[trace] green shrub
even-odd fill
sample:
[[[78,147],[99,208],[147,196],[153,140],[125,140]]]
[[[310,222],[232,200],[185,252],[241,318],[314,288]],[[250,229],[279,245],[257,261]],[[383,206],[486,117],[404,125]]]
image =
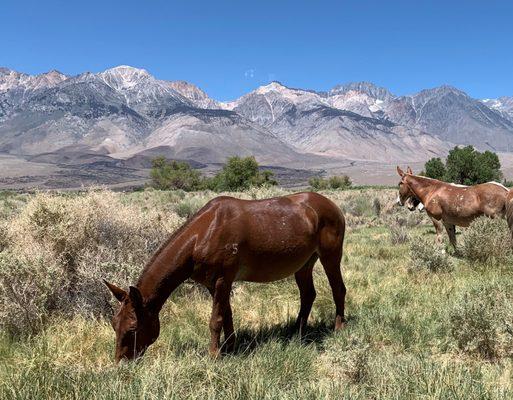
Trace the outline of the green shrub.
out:
[[[333,190],[344,189],[351,187],[352,183],[350,178],[346,175],[342,175],[338,176],[336,175],[325,179],[321,177],[313,177],[309,179],[309,184],[312,189],[316,190],[320,190],[333,189]]]
[[[435,241],[417,238],[411,242],[410,246],[411,270],[425,270],[433,272],[443,272],[452,270],[453,266],[452,261],[442,245],[433,242]]]
[[[277,182],[274,178],[272,171],[260,171],[259,166],[254,157],[230,157],[219,173],[208,181],[206,185],[209,189],[217,191],[241,191],[246,190],[252,187],[269,186],[277,185]]]
[[[194,215],[205,203],[205,202],[199,199],[193,198],[188,198],[190,199],[185,199],[181,201],[175,205],[174,210],[180,217],[188,219]]]
[[[499,182],[502,177],[501,166],[498,155],[494,152],[486,151],[482,153],[478,151],[472,146],[459,147],[455,146],[449,153],[445,165],[440,158],[431,158],[425,165],[425,172],[426,176],[437,179],[460,184],[471,185],[493,181]]]
[[[446,168],[442,160],[438,158],[433,158],[429,160],[425,163],[425,167],[424,176],[432,178],[439,180],[444,180],[446,173]]]
[[[163,157],[157,157],[152,162],[152,168],[150,172],[151,184],[154,188],[162,190],[177,189],[187,191],[200,190],[204,185],[204,181],[199,172],[191,168],[190,165],[184,162],[168,161]]]
[[[342,206],[341,204],[341,209],[347,214],[358,217],[370,217],[375,216],[373,207],[370,198],[362,194],[348,199]]]
[[[467,353],[478,355],[485,358],[492,359],[500,357],[513,355],[513,291],[511,285],[495,284],[479,285],[462,294],[455,302],[453,307],[449,311],[450,334],[459,349]]]
[[[513,241],[506,221],[502,219],[492,219],[485,217],[480,217],[473,221],[461,236],[461,244],[459,250],[464,257],[470,261],[474,262],[489,263],[505,261],[513,256]]]

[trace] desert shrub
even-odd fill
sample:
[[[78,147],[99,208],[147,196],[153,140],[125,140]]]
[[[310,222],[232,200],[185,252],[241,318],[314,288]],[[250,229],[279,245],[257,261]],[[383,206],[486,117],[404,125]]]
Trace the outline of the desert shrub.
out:
[[[492,359],[500,357],[513,355],[513,286],[501,284],[482,284],[472,288],[463,294],[457,299],[448,316],[450,327],[450,334],[459,349],[467,353],[478,355],[485,358]]]
[[[6,248],[2,254],[5,271],[11,271],[0,276],[0,286],[7,288],[19,288],[24,295],[13,296],[14,290],[0,290],[0,314],[3,320],[14,321],[17,310],[24,309],[33,310],[28,314],[37,316],[36,320],[43,321],[40,317],[45,309],[48,313],[86,313],[101,314],[110,311],[110,296],[101,282],[103,277],[120,285],[132,284],[145,262],[163,240],[182,223],[183,219],[172,213],[165,214],[150,210],[144,211],[134,205],[122,204],[118,194],[110,192],[91,192],[85,195],[67,196],[40,194],[34,196],[21,213],[12,219],[7,230]],[[15,330],[30,330],[28,319],[20,320]],[[46,284],[44,280],[31,277],[51,277],[56,284]],[[48,299],[61,299],[52,307],[48,307]],[[29,294],[34,293],[33,300]]]
[[[263,199],[275,197],[282,196],[289,194],[286,190],[277,186],[261,186],[259,187],[251,187],[248,191],[244,192],[252,199]]]
[[[189,198],[181,201],[175,205],[174,210],[178,216],[182,217],[187,219],[191,217],[206,203],[204,200],[196,198]]]
[[[375,216],[373,207],[370,198],[364,195],[357,195],[347,200],[341,207],[344,213],[354,216],[359,217],[370,217]]]
[[[239,157],[235,156],[229,158],[221,171],[212,178],[209,179],[206,185],[209,189],[219,192],[222,191],[241,191],[246,190],[252,187],[267,186],[273,186],[278,184],[274,178],[274,174],[268,170],[260,171],[258,162],[252,157]]]
[[[408,230],[404,225],[396,224],[391,224],[389,227],[390,242],[395,245],[396,244],[402,244],[407,242],[410,240],[410,236]]]
[[[0,253],[0,328],[13,336],[27,335],[37,332],[43,325],[50,313],[57,308],[59,303],[64,300],[65,294],[63,288],[64,278],[61,268],[55,263],[42,256],[27,258],[5,251]]]
[[[340,189],[346,189],[351,187],[352,183],[351,179],[346,175],[337,175],[327,178],[317,177],[313,177],[309,179],[309,183],[310,187],[314,190],[322,190],[331,189],[335,190]]]
[[[480,217],[473,221],[461,236],[461,245],[459,250],[464,257],[473,262],[480,262],[484,263],[498,261],[503,261],[509,258],[513,255],[513,243],[509,229],[506,221],[502,219],[492,219],[485,217]]]
[[[172,161],[168,161],[163,157],[157,157],[152,162],[152,168],[150,172],[151,184],[154,188],[163,190],[176,189],[180,189],[186,191],[190,191],[197,190],[203,187],[204,183],[203,178],[199,172],[191,168],[190,165],[184,162]]]
[[[433,272],[439,272],[450,271],[453,267],[452,261],[442,245],[435,243],[431,240],[417,238],[411,241],[410,247],[411,269],[414,270],[425,270]]]
[[[349,381],[356,384],[363,383],[367,378],[369,374],[369,355],[370,351],[369,344],[359,337],[355,337],[350,339],[344,349],[340,354],[338,361],[342,367],[342,371]]]

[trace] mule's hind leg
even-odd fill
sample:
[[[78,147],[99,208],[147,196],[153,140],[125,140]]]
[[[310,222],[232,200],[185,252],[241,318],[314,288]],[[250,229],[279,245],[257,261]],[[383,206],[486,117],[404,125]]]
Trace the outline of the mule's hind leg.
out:
[[[295,329],[299,331],[301,336],[307,325],[307,321],[314,301],[316,296],[316,292],[314,286],[312,272],[313,272],[313,268],[318,258],[318,254],[314,254],[299,271],[295,272],[295,278],[300,294],[300,310],[295,325]]]
[[[345,303],[346,288],[344,284],[341,272],[342,246],[342,239],[336,246],[329,248],[321,248],[320,260],[323,266],[331,287],[336,309],[335,330],[338,330],[344,327],[345,323],[344,313]]]
[[[437,220],[433,218],[431,218],[431,220],[435,228],[436,235],[435,242],[435,243],[440,244],[442,243],[442,240],[443,226],[442,222]]]
[[[455,225],[446,223],[444,221],[444,225],[446,230],[449,237],[450,242],[452,246],[456,249],[456,229]]]

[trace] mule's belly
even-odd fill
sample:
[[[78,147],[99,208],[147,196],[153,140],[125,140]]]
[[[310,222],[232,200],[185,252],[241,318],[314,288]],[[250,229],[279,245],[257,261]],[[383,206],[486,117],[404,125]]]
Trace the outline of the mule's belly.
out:
[[[247,258],[242,259],[239,265],[235,279],[237,281],[262,282],[271,282],[283,279],[294,274],[304,266],[314,253],[314,249],[303,252],[300,254],[275,256],[277,255],[260,256],[255,258]]]

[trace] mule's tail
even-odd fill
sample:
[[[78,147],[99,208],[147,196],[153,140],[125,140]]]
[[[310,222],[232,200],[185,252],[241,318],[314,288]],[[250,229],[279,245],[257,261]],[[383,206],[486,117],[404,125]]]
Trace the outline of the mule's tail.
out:
[[[506,202],[506,217],[510,230],[513,236],[513,189],[509,191]]]

